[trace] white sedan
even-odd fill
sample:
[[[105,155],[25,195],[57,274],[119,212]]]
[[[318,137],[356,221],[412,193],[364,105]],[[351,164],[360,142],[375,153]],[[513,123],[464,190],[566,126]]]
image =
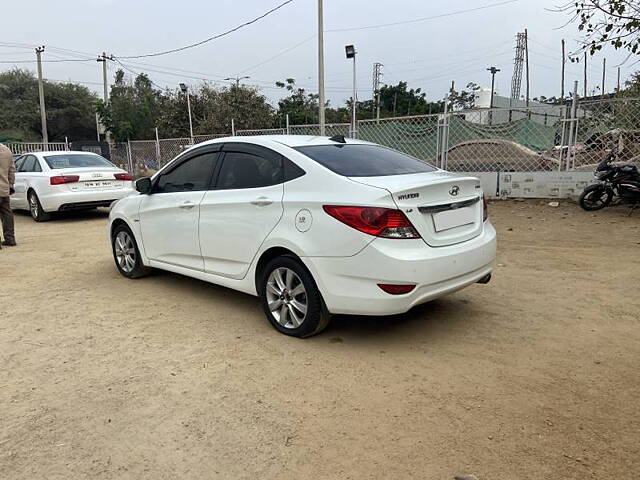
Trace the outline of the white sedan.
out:
[[[116,266],[122,275],[131,278],[141,277],[152,267],[167,270],[259,296],[268,319],[278,332],[302,338],[320,332],[327,324],[331,314],[387,315],[405,312],[416,305],[475,283],[488,283],[496,253],[496,233],[489,220],[479,179],[445,172],[422,161],[382,146],[341,137],[279,136],[219,138],[190,148],[153,176],[136,181],[138,193],[116,202],[110,213],[109,236]]]
[[[132,182],[133,178],[130,174],[114,165],[99,155],[87,152],[60,151],[58,152],[42,152],[23,154],[16,162],[15,193],[10,197],[11,208],[29,210],[34,220],[40,222],[50,220],[51,212],[109,207],[114,201],[134,193]]]

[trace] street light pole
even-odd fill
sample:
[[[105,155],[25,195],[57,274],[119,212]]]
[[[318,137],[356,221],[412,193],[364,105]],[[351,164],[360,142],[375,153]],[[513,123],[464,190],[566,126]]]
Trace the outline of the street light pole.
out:
[[[228,77],[223,80],[230,81],[232,80],[235,81],[235,87],[238,88],[239,88],[240,81],[244,79],[248,79],[251,77],[249,76],[245,76],[239,77],[241,76],[238,76],[234,77]]]
[[[323,32],[323,0],[318,0],[318,77],[319,99],[319,116],[320,136],[325,136],[325,100],[324,77],[324,55]]]
[[[356,71],[356,48],[352,45],[348,45],[345,47],[346,59],[353,59],[353,82],[352,105],[351,132],[351,137],[356,139],[356,128],[357,122],[356,118],[357,110],[357,103],[356,94],[357,90]]]
[[[493,66],[489,68],[486,69],[492,74],[491,89],[490,99],[489,116],[489,123],[491,126],[492,120],[492,113],[491,109],[492,109],[494,105],[494,101],[495,79],[495,74],[501,71],[497,68]]]
[[[182,92],[185,93],[187,100],[188,113],[190,132],[190,139],[192,145],[194,142],[193,126],[192,121],[192,117],[190,101],[190,97],[189,90],[187,85],[181,82],[180,87]]]

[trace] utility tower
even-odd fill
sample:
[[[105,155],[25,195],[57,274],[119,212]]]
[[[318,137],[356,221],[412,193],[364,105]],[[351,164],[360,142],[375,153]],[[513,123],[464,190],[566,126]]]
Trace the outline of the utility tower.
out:
[[[510,105],[511,107],[514,100],[520,99],[520,93],[522,80],[523,68],[526,44],[526,35],[523,31],[522,33],[517,33],[513,72],[511,88]]]
[[[373,63],[373,96],[375,108],[373,114],[375,118],[379,121],[380,113],[380,79],[382,75],[381,68],[383,66],[380,62]]]

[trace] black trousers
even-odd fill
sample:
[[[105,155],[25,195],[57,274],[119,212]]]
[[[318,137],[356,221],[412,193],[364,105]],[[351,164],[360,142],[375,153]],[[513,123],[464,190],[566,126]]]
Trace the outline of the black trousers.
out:
[[[4,241],[11,242],[15,242],[14,222],[14,218],[13,213],[10,207],[10,197],[0,197],[0,221],[2,225]]]

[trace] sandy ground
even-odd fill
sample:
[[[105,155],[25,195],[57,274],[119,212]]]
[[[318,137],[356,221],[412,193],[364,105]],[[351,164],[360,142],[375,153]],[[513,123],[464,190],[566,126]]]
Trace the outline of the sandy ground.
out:
[[[18,248],[0,250],[0,477],[4,479],[166,479],[173,478],[322,479],[450,479],[465,472],[485,479],[636,478],[640,464],[640,298],[640,211],[629,219],[625,208],[586,214],[569,202],[553,208],[541,201],[492,203],[491,216],[499,232],[499,259],[492,283],[476,285],[395,318],[336,317],[325,334],[302,341],[277,334],[265,321],[256,298],[165,272],[135,282],[120,277],[113,265],[105,235],[106,213],[75,215],[39,225],[23,214],[17,217]]]

